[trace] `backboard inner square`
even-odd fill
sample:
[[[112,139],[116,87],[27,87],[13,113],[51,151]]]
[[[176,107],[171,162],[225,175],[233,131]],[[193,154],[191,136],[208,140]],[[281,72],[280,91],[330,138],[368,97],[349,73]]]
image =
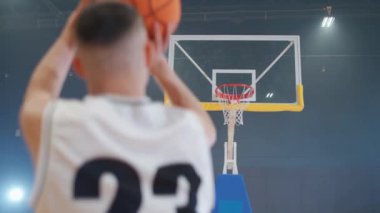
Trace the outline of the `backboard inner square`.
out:
[[[219,86],[223,84],[231,84],[235,83],[240,84],[245,84],[249,85],[253,87],[255,92],[253,96],[250,98],[246,100],[250,102],[255,102],[256,100],[256,71],[254,70],[250,70],[228,69],[213,69],[212,74],[212,89],[211,94],[213,102],[214,101],[218,101],[217,97],[215,95],[215,89]]]

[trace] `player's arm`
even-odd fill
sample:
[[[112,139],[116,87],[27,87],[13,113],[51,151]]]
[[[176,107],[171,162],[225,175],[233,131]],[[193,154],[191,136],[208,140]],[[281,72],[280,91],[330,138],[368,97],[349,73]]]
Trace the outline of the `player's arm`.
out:
[[[198,99],[195,96],[190,90],[177,75],[176,73],[170,70],[169,66],[165,65],[159,68],[162,74],[160,75],[156,75],[155,77],[170,99],[172,104],[179,107],[185,108],[192,111],[197,114],[201,121],[205,129],[210,145],[214,145],[216,138],[216,130],[212,120],[209,115],[201,106]]]
[[[216,129],[214,125],[212,120],[207,112],[202,108],[198,99],[178,76],[169,66],[163,52],[163,50],[167,43],[167,41],[162,41],[161,36],[160,30],[156,27],[156,31],[155,35],[156,39],[154,46],[154,51],[153,58],[153,64],[151,64],[151,72],[159,84],[169,97],[173,105],[193,111],[200,119],[203,125],[205,130],[208,137],[209,142],[211,146],[215,143],[216,139]]]
[[[35,69],[32,75],[26,90],[23,103],[21,107],[19,118],[23,135],[33,159],[36,160],[40,143],[43,114],[49,102],[58,98],[69,70],[77,49],[74,37],[74,22],[79,12],[84,6],[84,1],[82,1],[70,17],[60,36],[39,63]]]

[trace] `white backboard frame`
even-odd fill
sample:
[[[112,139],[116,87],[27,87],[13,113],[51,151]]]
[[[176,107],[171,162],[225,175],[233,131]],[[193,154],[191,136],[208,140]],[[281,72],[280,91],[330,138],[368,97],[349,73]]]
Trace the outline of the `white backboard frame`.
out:
[[[182,52],[211,85],[213,85],[213,79],[208,76],[204,70],[197,63],[186,51],[179,42],[182,41],[285,41],[289,42],[286,48],[280,53],[278,55],[256,79],[255,87],[260,81],[285,54],[291,47],[294,47],[295,71],[295,83],[296,81],[295,89],[297,96],[296,102],[292,103],[252,103],[248,105],[246,111],[274,112],[279,111],[293,111],[295,112],[302,111],[304,107],[302,77],[301,62],[301,58],[300,37],[296,35],[173,35],[170,37],[169,52],[168,58],[170,67],[174,69],[174,63],[176,47]],[[202,103],[206,110],[215,111],[223,110],[215,102]]]

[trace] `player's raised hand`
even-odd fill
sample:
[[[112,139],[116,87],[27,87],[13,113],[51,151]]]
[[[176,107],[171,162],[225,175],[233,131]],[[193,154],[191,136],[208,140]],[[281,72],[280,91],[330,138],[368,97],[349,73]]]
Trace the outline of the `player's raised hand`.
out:
[[[152,46],[150,58],[150,66],[152,74],[155,74],[156,71],[158,71],[159,67],[166,63],[166,58],[164,54],[164,45],[165,39],[161,33],[161,27],[158,23],[154,23],[154,32],[153,37],[151,41],[151,46]]]
[[[150,41],[151,51],[150,49],[149,62],[150,66],[149,67],[152,75],[154,76],[158,76],[163,73],[168,71],[168,64],[167,59],[165,55],[165,51],[166,51],[169,44],[170,34],[176,26],[174,25],[167,25],[164,30],[164,32],[166,33],[162,34],[161,26],[162,27],[159,23],[155,23],[154,26],[154,34],[152,40]]]

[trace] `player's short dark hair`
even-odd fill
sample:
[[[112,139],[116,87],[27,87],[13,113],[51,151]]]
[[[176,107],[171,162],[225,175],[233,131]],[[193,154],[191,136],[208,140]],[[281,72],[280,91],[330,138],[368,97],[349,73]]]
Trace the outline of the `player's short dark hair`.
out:
[[[140,20],[140,17],[135,9],[131,7],[126,4],[114,2],[107,3],[101,3],[92,5],[85,9],[79,17],[76,26],[76,35],[80,43],[87,45],[92,45],[103,46],[112,44],[119,40],[122,36],[127,34],[133,30]]]

